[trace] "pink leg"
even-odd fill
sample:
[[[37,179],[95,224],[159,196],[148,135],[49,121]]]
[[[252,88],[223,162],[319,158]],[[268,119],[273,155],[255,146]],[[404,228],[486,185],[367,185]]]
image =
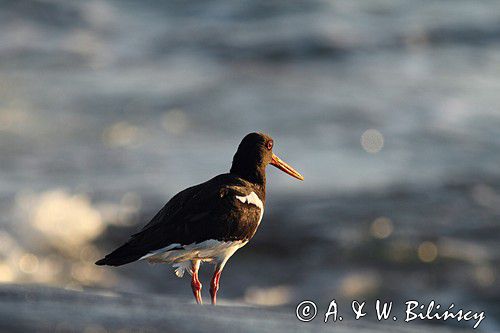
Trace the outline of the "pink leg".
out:
[[[217,265],[211,281],[210,291],[212,303],[214,305],[216,305],[217,292],[219,289],[219,281],[221,273],[222,273],[223,265]]]
[[[198,272],[200,264],[200,260],[193,260],[192,263],[192,276],[191,285],[194,296],[198,304],[202,304],[202,300],[201,293],[202,285],[198,277]]]

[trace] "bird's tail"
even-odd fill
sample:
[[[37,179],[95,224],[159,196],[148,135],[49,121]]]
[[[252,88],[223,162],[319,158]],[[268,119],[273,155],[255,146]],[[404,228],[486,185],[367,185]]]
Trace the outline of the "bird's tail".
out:
[[[94,263],[97,265],[119,266],[133,262],[138,260],[145,255],[141,252],[140,252],[130,243],[126,243],[101,259]]]

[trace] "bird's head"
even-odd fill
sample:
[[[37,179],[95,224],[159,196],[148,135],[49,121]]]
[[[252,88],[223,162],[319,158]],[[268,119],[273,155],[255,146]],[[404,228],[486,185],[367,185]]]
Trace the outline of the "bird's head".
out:
[[[303,176],[293,168],[279,158],[273,153],[274,141],[270,136],[262,133],[250,133],[244,137],[239,146],[236,153],[233,158],[231,172],[242,176],[251,180],[259,181],[259,177],[265,179],[265,167],[270,164],[285,172],[291,176],[300,180],[304,180]]]

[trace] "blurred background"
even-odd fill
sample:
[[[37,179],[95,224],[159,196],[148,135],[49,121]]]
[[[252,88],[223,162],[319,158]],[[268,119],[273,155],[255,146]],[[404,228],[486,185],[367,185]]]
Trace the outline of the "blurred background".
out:
[[[312,299],[325,306],[333,297],[345,303],[353,299],[430,300],[486,311],[487,319],[479,328],[498,329],[500,314],[500,3],[496,1],[327,0],[256,1],[123,1],[0,0],[0,263],[1,283],[36,283],[79,290],[96,289],[167,294],[192,298],[188,279],[176,279],[170,266],[136,263],[120,268],[97,267],[93,263],[146,223],[174,193],[228,170],[238,143],[247,132],[262,131],[274,136],[276,153],[306,176],[300,183],[272,168],[268,169],[268,199],[264,222],[253,241],[232,257],[222,277],[221,300],[257,305],[294,307],[301,299]],[[202,277],[205,282],[213,267],[204,264]]]

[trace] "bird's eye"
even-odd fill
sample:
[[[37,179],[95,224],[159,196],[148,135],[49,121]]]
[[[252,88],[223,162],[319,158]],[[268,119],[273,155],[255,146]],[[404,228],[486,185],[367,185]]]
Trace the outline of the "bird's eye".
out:
[[[274,141],[270,140],[266,143],[266,147],[269,151],[270,150],[273,148],[273,142]]]

